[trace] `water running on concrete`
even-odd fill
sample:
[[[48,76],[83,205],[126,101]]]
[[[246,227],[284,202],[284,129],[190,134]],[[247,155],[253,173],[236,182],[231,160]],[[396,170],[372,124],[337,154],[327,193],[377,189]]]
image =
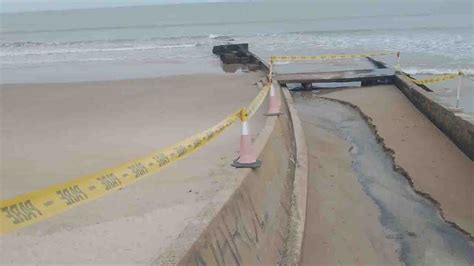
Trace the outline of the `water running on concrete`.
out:
[[[466,235],[444,222],[437,209],[431,202],[420,195],[416,194],[405,177],[394,170],[392,158],[384,151],[383,146],[379,143],[375,135],[360,114],[352,108],[333,101],[313,97],[311,92],[302,93],[294,93],[296,106],[303,121],[303,128],[307,124],[322,128],[328,132],[346,141],[350,146],[349,152],[352,163],[352,170],[363,190],[375,204],[379,211],[378,222],[383,226],[385,237],[397,242],[400,247],[397,251],[400,261],[407,265],[474,265],[474,244]],[[319,207],[315,199],[308,198],[308,209]],[[318,179],[318,173],[312,173],[310,168],[310,177]],[[307,139],[313,137],[305,132]],[[310,155],[309,164],[313,160]],[[377,252],[377,246],[373,247]]]

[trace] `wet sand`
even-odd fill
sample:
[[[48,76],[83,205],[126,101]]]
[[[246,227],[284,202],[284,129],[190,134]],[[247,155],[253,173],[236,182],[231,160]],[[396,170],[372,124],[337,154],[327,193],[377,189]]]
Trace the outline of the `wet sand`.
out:
[[[474,246],[468,236],[442,219],[438,208],[429,200],[415,192],[406,177],[395,171],[392,158],[386,151],[361,115],[352,107],[333,101],[319,98],[312,92],[293,93],[305,133],[309,154],[308,199],[302,261],[304,265],[469,265],[474,264]]]
[[[394,86],[379,86],[359,89],[346,89],[327,94],[323,96],[352,103],[360,108],[364,114],[370,117],[387,147],[394,151],[395,162],[406,171],[412,180],[416,189],[427,194],[439,203],[445,218],[449,221],[453,222],[472,235],[474,234],[474,163],[461,151],[435,126],[409,102],[407,98]]]
[[[1,198],[5,198],[109,167],[166,146],[212,126],[231,112],[249,103],[256,96],[258,89],[255,83],[264,76],[259,73],[244,74],[222,74],[190,75],[138,80],[60,84],[10,85],[1,87],[2,124],[1,139]],[[234,189],[235,177],[240,172],[229,165],[237,154],[241,127],[236,123],[225,131],[221,136],[185,159],[122,190],[29,227],[1,237],[0,264],[42,263],[47,264],[148,264],[158,257],[180,233],[209,203],[218,191]],[[259,131],[265,118],[260,114],[267,108],[263,106],[250,122],[253,136]]]

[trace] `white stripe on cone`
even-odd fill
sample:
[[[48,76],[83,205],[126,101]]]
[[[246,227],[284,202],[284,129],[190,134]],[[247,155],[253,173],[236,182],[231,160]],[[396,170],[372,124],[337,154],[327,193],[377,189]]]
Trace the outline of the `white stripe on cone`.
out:
[[[249,135],[249,132],[248,123],[249,122],[245,121],[243,122],[242,123],[242,130],[241,134],[244,135]]]
[[[269,95],[269,101],[268,114],[278,114],[279,112],[280,107],[279,103],[278,98],[276,95],[275,90],[273,85],[272,83]]]
[[[248,122],[243,120],[242,125],[242,131],[240,143],[240,156],[238,160],[239,163],[252,163],[256,162],[256,156],[252,146],[252,141],[249,132]]]

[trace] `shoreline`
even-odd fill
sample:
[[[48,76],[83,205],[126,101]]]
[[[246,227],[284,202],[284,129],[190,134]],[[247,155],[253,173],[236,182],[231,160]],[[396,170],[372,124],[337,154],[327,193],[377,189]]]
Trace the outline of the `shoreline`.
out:
[[[161,78],[171,76],[208,74],[218,74],[225,73],[219,61],[211,55],[203,57],[186,59],[188,58],[161,59],[149,61],[125,62],[118,61],[114,62],[102,61],[78,62],[39,65],[31,67],[13,68],[5,68],[0,65],[0,87],[19,84],[53,84],[116,81]]]
[[[180,79],[186,77],[192,78],[194,76],[217,76],[227,74],[222,71],[222,73],[208,73],[204,72],[198,73],[189,73],[179,74],[179,73],[167,75],[150,77],[138,78],[109,79],[99,80],[68,81],[49,82],[15,83],[0,83],[0,89],[11,89],[7,87],[9,87],[38,86],[43,86],[48,85],[55,86],[62,85],[66,86],[70,85],[75,86],[73,85],[100,84],[108,85],[108,83],[120,83],[134,81],[150,81],[164,79]],[[240,73],[233,73],[236,74],[249,74],[242,72]]]

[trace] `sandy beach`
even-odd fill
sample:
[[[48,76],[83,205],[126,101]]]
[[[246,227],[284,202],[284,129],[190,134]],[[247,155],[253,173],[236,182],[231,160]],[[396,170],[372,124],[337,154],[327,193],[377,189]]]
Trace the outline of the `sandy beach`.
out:
[[[234,110],[247,105],[256,96],[258,89],[255,83],[263,77],[257,72],[246,74],[207,74],[175,76],[151,79],[97,82],[17,85],[2,86],[1,91],[2,120],[1,143],[2,166],[1,171],[1,198],[6,198],[92,172],[129,160],[166,146],[212,126]],[[158,257],[179,234],[183,228],[201,212],[218,191],[232,189],[235,184],[233,179],[240,171],[228,166],[237,155],[241,125],[236,123],[224,132],[221,136],[199,151],[160,172],[122,190],[29,227],[2,237],[0,260],[1,264],[44,263],[72,264],[103,263],[148,264]],[[259,131],[265,118],[260,114],[267,108],[263,105],[250,124],[254,137]]]
[[[90,1],[82,0],[0,0],[0,265],[353,265],[474,265],[474,12],[472,0],[434,1],[425,0],[405,1],[380,0],[336,1],[182,0]]]

